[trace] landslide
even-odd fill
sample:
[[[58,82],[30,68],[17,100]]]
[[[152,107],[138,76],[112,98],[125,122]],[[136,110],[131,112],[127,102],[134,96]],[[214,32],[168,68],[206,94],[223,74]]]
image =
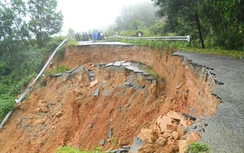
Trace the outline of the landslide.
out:
[[[160,118],[170,112],[184,113],[197,118],[202,116],[207,117],[214,114],[219,101],[212,93],[215,84],[214,79],[207,68],[197,65],[192,64],[183,57],[174,56],[166,50],[160,50],[147,47],[112,45],[97,45],[95,46],[80,46],[67,48],[63,60],[56,59],[52,62],[56,68],[59,65],[67,66],[71,69],[75,68],[72,72],[68,72],[52,77],[46,75],[23,102],[17,105],[12,115],[0,132],[0,150],[4,153],[17,153],[21,152],[40,153],[54,152],[59,146],[69,145],[82,150],[91,148],[102,145],[104,151],[111,148],[115,149],[124,145],[131,145],[134,137],[140,135],[142,130],[151,129],[157,132],[156,124]],[[139,67],[149,67],[161,77],[152,79],[135,72],[126,70],[121,66],[110,66],[106,67],[105,64],[117,61],[123,61],[130,62]],[[142,152],[149,152],[153,147],[159,152],[172,152],[177,151],[177,147],[169,148],[170,143],[168,142],[162,146],[159,145],[151,146],[154,141],[149,144],[143,146]],[[172,144],[178,146],[179,141],[182,137],[177,137]],[[89,77],[90,72],[94,73],[94,78]],[[160,137],[160,129],[159,132],[155,139]]]

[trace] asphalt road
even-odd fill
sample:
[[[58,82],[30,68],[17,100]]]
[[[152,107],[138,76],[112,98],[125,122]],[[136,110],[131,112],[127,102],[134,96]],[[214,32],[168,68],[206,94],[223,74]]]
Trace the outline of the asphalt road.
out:
[[[235,59],[227,57],[211,55],[192,53],[178,51],[173,55],[184,56],[193,63],[205,66],[211,68],[211,72],[215,74],[216,80],[223,83],[223,85],[217,85],[213,92],[215,94],[223,100],[219,105],[215,114],[211,117],[207,119],[208,126],[205,130],[205,132],[201,134],[200,142],[206,144],[210,147],[210,153],[244,153],[244,59]]]

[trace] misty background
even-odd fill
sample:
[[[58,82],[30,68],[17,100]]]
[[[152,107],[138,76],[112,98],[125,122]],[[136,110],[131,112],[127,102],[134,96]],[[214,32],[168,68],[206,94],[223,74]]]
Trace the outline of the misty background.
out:
[[[121,1],[109,0],[102,0],[104,1],[98,0],[88,1],[72,0],[66,1],[68,0],[58,0],[58,3],[57,10],[63,11],[62,12],[64,16],[63,23],[63,25],[61,33],[63,35],[67,34],[69,29],[71,29],[75,31],[76,32],[80,32],[89,31],[95,29],[105,31],[110,27],[112,26],[116,26],[115,22],[116,18],[117,17],[121,15],[121,12],[123,8],[124,10],[124,14],[127,6],[127,11],[130,6],[138,5],[143,3],[150,6],[150,8],[154,7],[153,2],[150,0],[125,0]],[[146,14],[148,10],[142,10],[141,14],[145,16],[145,17],[152,18]]]

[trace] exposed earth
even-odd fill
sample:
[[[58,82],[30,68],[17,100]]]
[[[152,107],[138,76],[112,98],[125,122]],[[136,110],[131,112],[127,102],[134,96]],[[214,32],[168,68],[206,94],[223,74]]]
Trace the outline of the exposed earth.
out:
[[[67,48],[63,60],[52,60],[55,67],[59,65],[68,66],[72,71],[66,72],[52,76],[45,75],[34,88],[28,97],[21,103],[17,105],[13,113],[0,132],[0,149],[2,153],[17,153],[21,152],[36,153],[52,153],[61,146],[70,145],[81,150],[102,146],[104,152],[110,149],[117,149],[126,146],[131,147],[131,152],[136,151],[145,153],[154,152],[160,153],[167,152],[185,152],[188,144],[201,138],[208,126],[207,118],[215,114],[217,107],[220,103],[220,99],[212,93],[216,85],[220,85],[208,67],[190,63],[187,59],[182,56],[174,56],[165,49],[159,50],[147,47],[139,47],[130,45],[114,44],[105,45],[99,44],[94,45],[84,45]],[[144,69],[151,69],[159,75],[156,78]],[[137,148],[132,142],[137,140],[141,142],[141,146]],[[46,72],[52,69],[48,68]]]

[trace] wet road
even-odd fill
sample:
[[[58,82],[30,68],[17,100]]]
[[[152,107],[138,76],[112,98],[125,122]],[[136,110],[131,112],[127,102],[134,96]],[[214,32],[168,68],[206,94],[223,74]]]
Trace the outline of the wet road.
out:
[[[227,57],[194,53],[182,52],[178,51],[173,55],[184,56],[193,63],[194,63],[208,67],[212,69],[211,72],[214,73],[217,81],[221,82],[222,85],[217,85],[213,93],[222,99],[222,101],[218,107],[215,115],[207,119],[208,125],[204,132],[200,141],[201,142],[208,145],[210,148],[210,153],[244,153],[244,59],[235,59]]]

